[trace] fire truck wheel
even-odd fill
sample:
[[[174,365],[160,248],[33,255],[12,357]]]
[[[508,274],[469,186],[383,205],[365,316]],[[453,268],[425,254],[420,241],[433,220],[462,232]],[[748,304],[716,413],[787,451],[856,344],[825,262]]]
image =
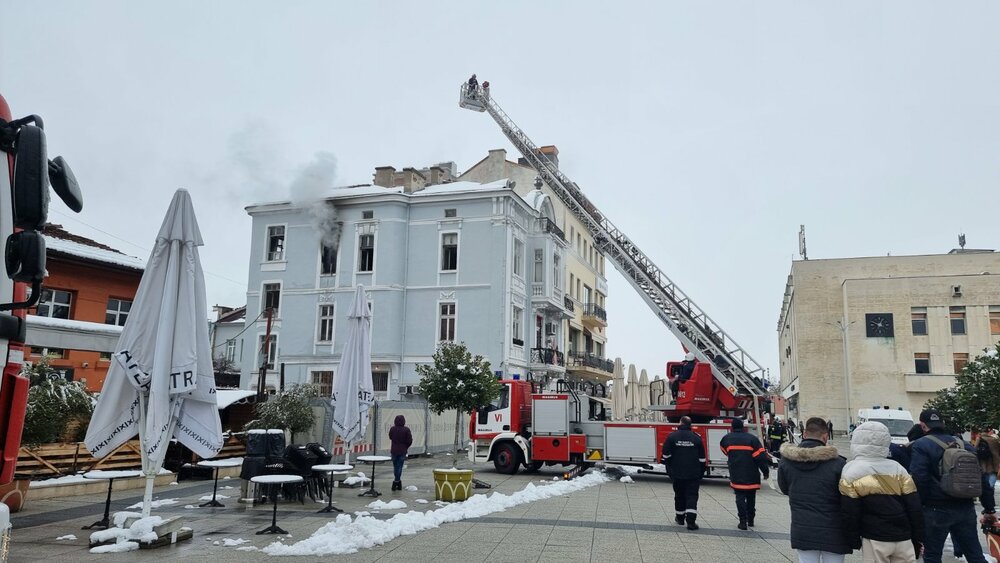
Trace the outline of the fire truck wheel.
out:
[[[531,472],[537,472],[545,463],[541,461],[535,461],[530,463],[526,463],[525,466],[526,471]]]
[[[505,474],[512,474],[516,473],[518,468],[521,464],[521,459],[522,455],[518,447],[514,443],[507,442],[497,445],[497,450],[494,456],[494,465],[497,472]]]

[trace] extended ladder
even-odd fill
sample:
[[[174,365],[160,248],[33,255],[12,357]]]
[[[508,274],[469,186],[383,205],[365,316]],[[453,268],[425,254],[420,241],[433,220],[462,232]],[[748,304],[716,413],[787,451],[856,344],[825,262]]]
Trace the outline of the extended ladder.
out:
[[[595,245],[603,252],[686,349],[694,353],[699,361],[709,363],[716,378],[734,394],[761,397],[767,394],[762,385],[765,370],[713,320],[678,287],[618,228],[599,211],[573,182],[536,146],[491,97],[488,90],[463,83],[460,93],[460,107],[489,114],[497,122],[504,134],[576,217],[581,220],[593,236]]]

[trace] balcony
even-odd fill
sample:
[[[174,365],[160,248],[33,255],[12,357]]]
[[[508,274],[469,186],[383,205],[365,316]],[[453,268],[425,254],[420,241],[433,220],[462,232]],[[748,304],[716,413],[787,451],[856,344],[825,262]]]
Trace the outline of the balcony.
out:
[[[564,295],[564,305],[566,310],[571,313],[575,311],[575,306],[572,298],[567,295]]]
[[[565,292],[560,288],[550,286],[543,282],[533,282],[531,289],[531,296],[532,304],[537,308],[546,310],[555,313],[564,313],[567,301]]]
[[[530,362],[534,365],[565,367],[565,363],[563,354],[557,350],[548,348],[532,348]]]
[[[607,327],[607,313],[603,308],[594,303],[588,303],[584,305],[582,321],[585,326],[591,329],[602,328]]]
[[[614,365],[612,361],[590,353],[582,352],[570,352],[567,356],[567,367],[569,372],[587,377],[587,378],[596,379],[603,381],[610,379],[613,375]]]
[[[552,234],[565,241],[565,237],[564,233],[554,222],[547,218],[543,217],[538,219],[538,226],[540,230],[546,233]]]
[[[904,375],[906,392],[936,393],[944,389],[955,386],[957,378],[953,375],[912,374],[909,373]]]

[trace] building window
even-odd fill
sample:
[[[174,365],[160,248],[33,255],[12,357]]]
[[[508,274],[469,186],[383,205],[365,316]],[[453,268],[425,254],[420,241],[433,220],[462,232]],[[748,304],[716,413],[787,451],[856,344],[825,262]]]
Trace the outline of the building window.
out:
[[[927,335],[927,311],[926,307],[913,307],[911,310],[911,316],[912,332],[914,336],[923,335]]]
[[[337,250],[335,246],[329,246],[325,244],[321,246],[321,275],[331,275],[336,274]]]
[[[53,359],[66,359],[66,349],[47,347],[36,350],[32,349],[32,353],[46,358]]]
[[[389,371],[383,371],[373,370],[372,375],[373,391],[376,393],[380,393],[384,395],[388,391],[389,377]]]
[[[523,341],[522,322],[523,310],[516,306],[512,306],[512,343],[516,345],[523,346],[524,342]]]
[[[930,374],[930,357],[929,353],[914,353],[915,371],[916,374]]]
[[[457,270],[458,252],[458,233],[444,233],[442,236],[442,262],[441,269],[444,271],[453,271]]]
[[[334,305],[320,305],[318,317],[318,335],[317,340],[320,342],[332,342],[333,338],[334,322]]]
[[[318,387],[320,397],[332,397],[332,388],[334,375],[334,371],[314,371],[312,374],[312,384]]]
[[[950,311],[950,315],[951,333],[954,335],[962,335],[966,334],[966,314],[964,306],[954,307],[949,307]]]
[[[989,314],[990,326],[991,335],[1000,335],[1000,306],[990,306],[989,310]]]
[[[266,356],[266,369],[273,371],[275,364],[278,346],[278,336],[276,333],[272,333],[270,337],[269,344]],[[258,353],[263,354],[264,350],[265,335],[259,335]]]
[[[52,289],[42,289],[40,296],[40,300],[37,309],[37,315],[40,316],[64,319],[70,319],[70,313],[72,301],[72,294],[67,291]]]
[[[273,309],[273,316],[277,317],[279,313],[279,308],[281,284],[279,283],[264,283],[262,292],[263,298],[263,308],[266,312],[267,308]]]
[[[133,301],[111,298],[109,298],[106,312],[106,319],[105,324],[120,326],[124,326]]]
[[[364,234],[359,236],[359,263],[358,272],[369,272],[373,271],[374,253],[374,234]]]
[[[585,284],[583,287],[583,298],[582,302],[587,305],[592,304],[592,289]]]
[[[369,220],[374,218],[374,212],[371,210],[367,210],[362,212],[362,219],[364,219]]]
[[[954,373],[957,375],[961,374],[968,363],[969,359],[969,353],[954,353],[953,356]]]
[[[454,342],[455,338],[456,310],[456,305],[454,302],[440,303],[439,332],[439,341]]]
[[[99,355],[99,361],[106,361],[110,362],[111,358],[111,352],[100,352]]]
[[[266,261],[279,261],[284,260],[285,226],[270,226],[267,231],[268,235],[267,252]]]
[[[444,217],[449,218],[453,218],[457,216],[457,210],[453,208],[451,209],[445,209],[444,212]]]
[[[513,263],[513,273],[518,276],[523,277],[524,247],[523,243],[520,239],[514,238]]]
[[[561,289],[560,262],[558,254],[553,254],[553,287],[556,289]]]
[[[234,362],[236,357],[236,339],[226,341],[225,359],[229,362]]]
[[[536,249],[534,252],[534,282],[539,283],[544,282],[544,249]]]

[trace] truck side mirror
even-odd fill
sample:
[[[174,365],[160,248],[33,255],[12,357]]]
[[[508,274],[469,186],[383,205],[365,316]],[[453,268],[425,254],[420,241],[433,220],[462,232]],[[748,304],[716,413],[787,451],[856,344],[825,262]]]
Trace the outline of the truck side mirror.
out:
[[[41,282],[46,275],[46,248],[44,237],[36,231],[19,231],[8,237],[5,249],[5,264],[7,276],[15,281],[28,283]]]
[[[41,128],[33,125],[23,125],[18,131],[15,143],[16,149],[14,168],[14,181],[12,189],[14,226],[28,230],[36,230],[46,222],[49,198],[48,189],[49,181],[48,172],[49,168],[46,153],[45,135]]]
[[[67,207],[78,213],[82,210],[83,203],[81,190],[73,172],[63,157],[59,156],[48,163],[49,180],[53,189]]]

